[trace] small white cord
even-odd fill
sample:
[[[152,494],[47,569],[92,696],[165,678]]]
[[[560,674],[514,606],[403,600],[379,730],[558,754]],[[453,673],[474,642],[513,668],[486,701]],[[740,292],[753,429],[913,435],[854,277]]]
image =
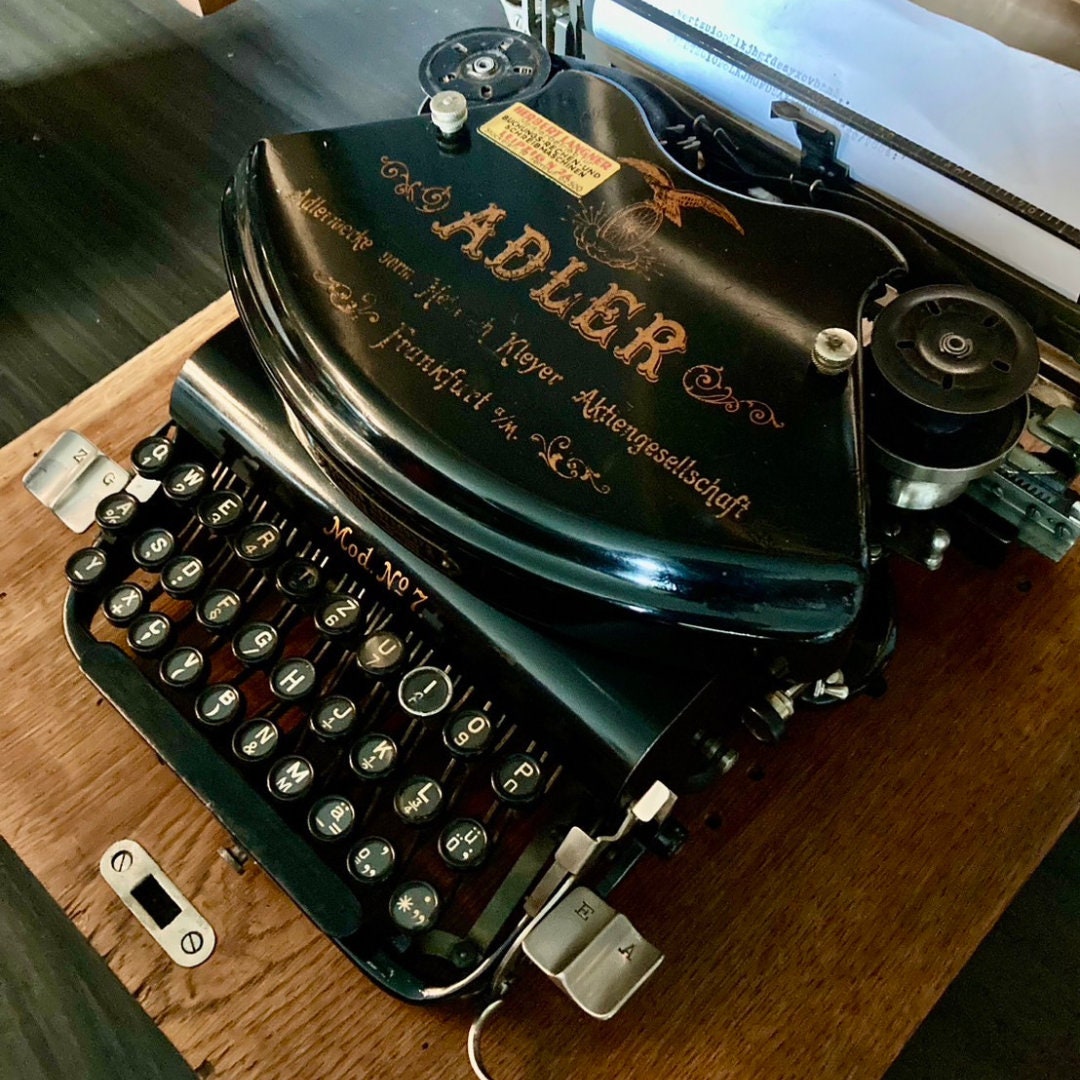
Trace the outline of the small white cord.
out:
[[[484,1067],[480,1050],[480,1037],[482,1029],[488,1019],[503,1003],[505,999],[500,997],[492,1001],[477,1015],[469,1029],[467,1043],[468,1059],[477,1080],[493,1080]]]

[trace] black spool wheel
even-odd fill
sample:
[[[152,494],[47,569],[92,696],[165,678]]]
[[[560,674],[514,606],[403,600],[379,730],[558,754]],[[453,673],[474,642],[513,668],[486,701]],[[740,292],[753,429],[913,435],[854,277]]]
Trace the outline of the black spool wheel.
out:
[[[877,369],[892,389],[915,405],[942,413],[972,415],[989,413],[1011,405],[1027,391],[1037,374],[1039,356],[1035,333],[1025,320],[1009,306],[990,294],[962,286],[949,285],[918,288],[900,295],[881,312],[874,324],[872,350]]]
[[[493,27],[472,29],[454,34],[433,46],[422,59],[419,68],[419,80],[424,91],[430,96],[446,91],[459,91],[471,103],[495,103],[513,99],[540,87],[545,83],[551,72],[551,56],[541,44],[526,34],[504,28]]]

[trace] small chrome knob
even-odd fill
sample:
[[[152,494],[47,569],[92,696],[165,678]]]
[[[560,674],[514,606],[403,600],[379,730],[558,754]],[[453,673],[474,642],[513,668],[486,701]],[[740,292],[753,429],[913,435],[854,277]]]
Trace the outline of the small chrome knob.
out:
[[[828,328],[819,332],[815,339],[812,352],[812,358],[815,368],[824,374],[838,374],[847,371],[853,363],[858,351],[858,344],[854,335],[848,330],[841,328]]]
[[[430,101],[430,111],[433,122],[443,136],[454,135],[464,127],[468,114],[467,100],[464,95],[456,91],[444,91],[433,96]]]

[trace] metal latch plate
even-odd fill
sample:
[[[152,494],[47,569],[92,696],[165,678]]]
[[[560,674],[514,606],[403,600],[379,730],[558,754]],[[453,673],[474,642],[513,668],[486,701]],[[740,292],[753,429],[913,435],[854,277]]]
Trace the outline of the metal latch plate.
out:
[[[142,847],[132,840],[121,840],[110,846],[100,860],[100,873],[123,902],[175,963],[184,967],[195,967],[209,958],[216,944],[216,937],[212,928]]]

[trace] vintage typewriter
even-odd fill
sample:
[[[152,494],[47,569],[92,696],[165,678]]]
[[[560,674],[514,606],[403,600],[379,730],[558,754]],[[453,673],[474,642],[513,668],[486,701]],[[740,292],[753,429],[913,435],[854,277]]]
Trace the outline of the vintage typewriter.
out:
[[[949,541],[988,561],[1018,540],[1058,560],[1079,536],[1078,307],[1068,298],[848,175],[832,126],[781,91],[772,111],[798,137],[796,147],[756,131],[682,83],[662,88],[622,53],[615,69],[582,59],[590,12],[573,5],[537,21],[528,5],[526,30],[472,30],[434,46],[420,65],[426,100],[419,115],[349,128],[267,138],[240,165],[223,198],[224,259],[242,320],[191,357],[173,390],[171,417],[132,446],[132,477],[71,433],[28,475],[28,484],[77,527],[96,520],[98,538],[67,562],[66,636],[86,675],[220,819],[236,840],[369,977],[399,997],[423,1003],[470,991],[502,996],[522,952],[596,1017],[611,1016],[662,959],[607,899],[640,859],[675,855],[686,836],[671,807],[731,768],[731,733],[741,726],[775,742],[795,711],[878,690],[896,637],[888,579],[893,556],[938,567]],[[1035,227],[1074,240],[1065,223],[1017,206]]]

